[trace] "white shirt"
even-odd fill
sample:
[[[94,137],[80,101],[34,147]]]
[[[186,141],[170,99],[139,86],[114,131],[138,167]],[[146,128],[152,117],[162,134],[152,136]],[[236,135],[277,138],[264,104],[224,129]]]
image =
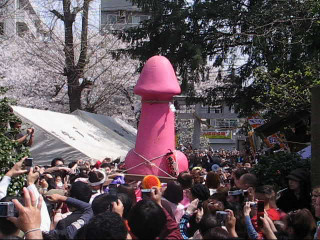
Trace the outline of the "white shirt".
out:
[[[7,192],[8,186],[9,186],[11,182],[11,178],[7,176],[4,176],[1,181],[0,184],[0,200],[7,196]]]

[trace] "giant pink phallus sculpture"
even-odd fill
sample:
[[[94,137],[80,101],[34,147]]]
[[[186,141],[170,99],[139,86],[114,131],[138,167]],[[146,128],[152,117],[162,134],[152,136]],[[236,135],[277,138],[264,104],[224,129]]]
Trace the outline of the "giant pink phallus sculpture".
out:
[[[188,169],[188,162],[186,156],[181,152],[176,150],[175,137],[175,120],[174,109],[172,104],[174,95],[180,94],[181,90],[176,77],[173,67],[167,58],[160,56],[154,56],[147,61],[143,69],[137,84],[134,89],[134,93],[142,97],[142,110],[138,130],[135,149],[130,150],[125,159],[125,165],[128,173],[133,174],[150,175],[148,174],[167,177],[176,177],[177,173],[184,171]],[[172,171],[171,161],[176,162],[175,171]]]

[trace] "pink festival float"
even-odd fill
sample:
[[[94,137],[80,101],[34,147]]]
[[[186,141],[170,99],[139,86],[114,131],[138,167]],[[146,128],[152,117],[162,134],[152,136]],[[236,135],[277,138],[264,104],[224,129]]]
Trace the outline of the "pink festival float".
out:
[[[175,117],[173,103],[173,96],[182,93],[176,77],[173,67],[167,58],[160,56],[154,56],[147,61],[143,69],[137,84],[134,89],[134,93],[142,97],[142,110],[138,130],[135,148],[129,151],[126,157],[125,162],[126,169],[129,174],[149,175],[149,174],[166,177],[177,177],[178,173],[188,169],[188,161],[185,155],[176,149],[175,132]]]

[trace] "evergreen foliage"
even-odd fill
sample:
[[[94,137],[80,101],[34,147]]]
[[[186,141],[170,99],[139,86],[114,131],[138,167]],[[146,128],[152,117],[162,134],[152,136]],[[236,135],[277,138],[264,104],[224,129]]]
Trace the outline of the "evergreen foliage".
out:
[[[310,110],[310,87],[319,82],[319,46],[318,35],[320,28],[319,4],[313,0],[300,1],[296,0],[239,0],[197,0],[193,1],[175,0],[131,0],[135,4],[151,15],[150,19],[142,23],[139,27],[127,30],[119,34],[120,38],[133,44],[126,52],[142,61],[142,66],[149,57],[159,54],[165,56],[172,62],[182,82],[182,89],[191,97],[195,96],[192,86],[195,81],[205,81],[209,78],[208,73],[208,67],[216,67],[221,68],[216,80],[221,80],[223,84],[207,89],[202,96],[203,102],[210,105],[216,104],[218,100],[226,100],[228,104],[234,105],[236,110],[243,116],[247,116],[262,110],[270,117],[277,115],[284,116],[293,111]],[[277,93],[285,90],[289,95],[282,99]],[[300,104],[300,99],[305,99]]]
[[[253,167],[252,171],[258,178],[259,184],[266,185],[273,185],[279,190],[287,187],[287,183],[286,176],[293,170],[300,168],[305,168],[310,170],[310,159],[301,159],[301,156],[295,153],[278,152],[267,156],[261,156],[260,161]]]
[[[18,119],[12,112],[10,105],[9,104],[13,103],[8,98],[2,98],[0,101],[0,179],[5,175],[7,171],[11,169],[16,162],[17,162],[23,157],[28,155],[28,150],[23,148],[23,150],[19,153],[15,150],[18,145],[18,143],[11,140],[4,135],[9,131],[8,126],[9,121],[15,121]],[[11,184],[8,189],[8,195],[13,195],[13,196],[17,195],[24,185],[25,180],[25,176],[19,176],[11,179]],[[1,94],[5,93],[6,89],[1,87],[0,91],[0,95]]]

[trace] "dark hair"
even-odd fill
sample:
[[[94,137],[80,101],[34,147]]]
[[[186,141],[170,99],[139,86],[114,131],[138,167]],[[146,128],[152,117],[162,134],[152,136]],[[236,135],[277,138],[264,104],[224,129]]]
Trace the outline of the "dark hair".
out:
[[[183,190],[180,184],[180,183],[174,181],[167,183],[167,187],[163,195],[163,197],[167,199],[169,201],[175,204],[177,204],[183,200]]]
[[[137,238],[142,239],[154,239],[159,236],[161,232],[165,226],[167,220],[163,209],[159,205],[154,202],[150,200],[141,200],[132,208],[128,219],[128,223],[130,228],[132,232]]]
[[[240,168],[234,171],[234,176],[237,177],[235,178],[239,180],[241,176],[249,172],[248,171],[246,168]]]
[[[68,164],[68,168],[70,168],[74,167],[77,163],[78,162],[74,161]]]
[[[133,202],[129,195],[125,193],[118,193],[117,195],[118,197],[122,203],[124,207],[123,218],[126,219],[127,219],[130,211],[133,205]]]
[[[232,237],[226,230],[220,227],[210,228],[203,236],[203,239],[231,239]]]
[[[198,198],[199,200],[203,201],[207,200],[210,196],[210,192],[208,188],[206,188],[208,187],[202,184],[195,184],[191,189],[191,193],[194,198]]]
[[[118,198],[117,196],[105,193],[105,194],[100,195],[95,198],[92,203],[92,208],[94,215],[98,215],[99,214],[107,211],[110,212],[112,211],[112,202],[117,202]]]
[[[183,189],[188,189],[192,187],[193,183],[193,178],[191,174],[187,171],[183,171],[185,172],[182,172],[178,175],[177,180],[181,185]]]
[[[112,167],[110,163],[103,163],[100,167],[100,168],[104,168],[109,167],[111,170]]]
[[[207,175],[206,179],[206,183],[205,181],[207,187],[209,188],[216,189],[219,187],[220,183],[220,179],[219,175],[213,172],[209,172]]]
[[[215,215],[211,214],[205,214],[202,218],[199,224],[199,230],[202,236],[210,229],[215,227],[219,227],[219,224],[217,220]]]
[[[122,184],[117,187],[117,192],[119,193],[123,193],[128,195],[131,199],[134,205],[137,201],[134,187],[127,184]]]
[[[0,218],[0,232],[4,235],[6,236],[10,236],[17,232],[18,228],[15,225],[15,224],[5,218]],[[24,199],[21,197],[6,197],[2,199],[1,200],[0,202],[11,202],[13,198],[14,199],[17,199],[23,206],[24,204]],[[15,207],[14,214],[17,218],[19,215],[19,213],[17,209]],[[7,240],[7,237],[6,238]]]
[[[262,185],[264,186],[260,186],[256,187],[255,192],[258,193],[271,195],[274,191],[274,190],[273,186],[269,185]]]
[[[289,212],[287,216],[286,215],[287,225],[288,227],[292,227],[294,231],[294,239],[311,239],[314,233],[316,228],[316,224],[311,212],[308,209],[304,208],[296,211]]]
[[[89,185],[83,182],[79,181],[78,182],[74,182],[71,186],[70,193],[70,197],[89,203],[90,200],[92,195],[92,191]]]
[[[104,212],[97,215],[92,218],[89,223],[79,230],[75,238],[76,239],[127,239],[128,232],[126,227],[121,217],[117,213],[111,212]]]
[[[54,158],[51,162],[51,167],[55,167],[57,162],[60,161],[62,161],[64,164],[64,159],[60,157],[56,157],[58,158]]]
[[[104,175],[99,171],[92,171],[88,173],[89,177],[89,182],[93,183],[100,182],[104,177]]]
[[[250,173],[246,173],[241,176],[241,180],[243,184],[248,185],[246,186],[251,187],[255,188],[258,184],[258,181],[256,175]]]

